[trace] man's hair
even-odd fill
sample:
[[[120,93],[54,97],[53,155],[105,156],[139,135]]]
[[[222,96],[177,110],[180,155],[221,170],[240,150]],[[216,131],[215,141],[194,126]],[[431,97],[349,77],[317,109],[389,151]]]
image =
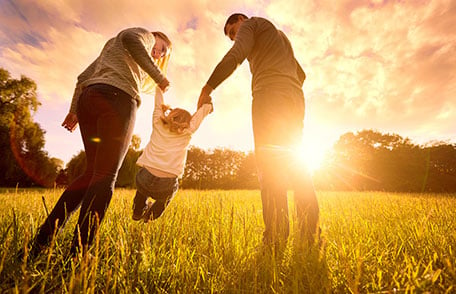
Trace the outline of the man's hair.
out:
[[[245,15],[241,13],[235,13],[228,17],[228,18],[226,22],[224,28],[224,32],[226,36],[227,34],[226,28],[228,24],[229,25],[236,23],[239,19],[239,17],[243,17],[247,19],[249,18]]]

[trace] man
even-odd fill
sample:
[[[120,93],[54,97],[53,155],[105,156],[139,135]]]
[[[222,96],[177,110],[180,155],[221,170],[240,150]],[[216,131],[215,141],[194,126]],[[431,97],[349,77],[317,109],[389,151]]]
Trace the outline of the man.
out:
[[[232,47],[218,64],[201,92],[198,103],[198,107],[210,99],[209,95],[220,84],[233,73],[236,68],[247,58],[252,75],[252,118],[255,148],[255,153],[260,184],[265,228],[263,239],[265,244],[274,244],[287,239],[289,232],[289,226],[287,196],[288,183],[292,184],[294,192],[300,232],[311,243],[317,231],[319,210],[316,196],[310,176],[302,164],[296,164],[295,153],[298,145],[302,142],[302,136],[304,113],[304,95],[302,90],[305,74],[295,58],[291,44],[283,32],[279,30],[268,20],[258,17],[249,18],[243,14],[237,13],[229,17],[224,27],[224,32],[234,43]]]

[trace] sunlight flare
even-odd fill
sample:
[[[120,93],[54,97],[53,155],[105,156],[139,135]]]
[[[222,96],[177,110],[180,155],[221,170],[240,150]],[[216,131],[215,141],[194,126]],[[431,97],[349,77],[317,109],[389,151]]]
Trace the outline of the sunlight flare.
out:
[[[311,173],[313,173],[321,168],[322,168],[322,164],[326,155],[327,147],[323,147],[322,145],[317,142],[313,142],[313,144],[307,143],[304,140],[298,147],[295,152],[295,155],[298,161],[305,165]]]

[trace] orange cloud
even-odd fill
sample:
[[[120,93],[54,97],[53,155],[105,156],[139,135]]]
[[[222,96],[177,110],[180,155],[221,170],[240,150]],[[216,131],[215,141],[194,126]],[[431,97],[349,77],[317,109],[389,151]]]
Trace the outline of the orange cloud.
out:
[[[297,0],[250,1],[164,1],[158,5],[153,1],[107,1],[17,1],[9,0],[2,3],[0,30],[0,64],[14,75],[24,74],[37,81],[40,98],[43,102],[40,119],[49,142],[59,142],[59,137],[68,135],[55,130],[67,110],[77,76],[97,55],[106,41],[126,26],[139,26],[168,33],[174,45],[168,73],[173,88],[165,97],[168,103],[194,111],[200,90],[216,65],[232,44],[223,34],[223,26],[227,16],[234,12],[243,12],[250,16],[266,16],[288,35],[294,47],[295,54],[307,73],[307,79],[304,85],[306,99],[306,132],[318,143],[318,137],[327,142],[337,139],[343,132],[367,128],[372,128],[418,139],[449,138],[455,135],[452,126],[456,120],[456,75],[454,69],[456,65],[456,2],[448,0],[439,0],[407,2],[387,1],[303,1]],[[194,144],[206,147],[225,146],[242,149],[252,149],[250,107],[251,99],[249,70],[246,62],[213,93],[215,112],[204,123],[194,138]],[[141,135],[144,145],[150,133],[151,96],[143,96],[144,102],[139,111],[135,132]],[[46,109],[55,111],[54,105],[61,105],[62,117],[45,118]],[[78,136],[72,135],[74,146],[73,153],[82,148]],[[48,144],[45,148],[60,149]],[[64,156],[55,151],[58,158]]]

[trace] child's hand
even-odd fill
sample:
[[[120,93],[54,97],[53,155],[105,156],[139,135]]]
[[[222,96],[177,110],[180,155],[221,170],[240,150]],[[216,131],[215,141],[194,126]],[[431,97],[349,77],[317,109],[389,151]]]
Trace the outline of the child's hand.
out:
[[[204,104],[209,104],[211,107],[211,109],[209,113],[212,113],[214,109],[212,101],[212,97],[210,96],[208,96],[208,99],[205,99]]]
[[[201,95],[200,100],[198,104],[200,106],[204,104],[212,104],[212,97],[208,95],[204,95],[206,96],[202,96]]]
[[[210,86],[206,84],[202,89],[200,96],[198,100],[197,108],[199,109],[204,103],[212,103],[212,99],[210,96],[210,95],[213,90]]]

